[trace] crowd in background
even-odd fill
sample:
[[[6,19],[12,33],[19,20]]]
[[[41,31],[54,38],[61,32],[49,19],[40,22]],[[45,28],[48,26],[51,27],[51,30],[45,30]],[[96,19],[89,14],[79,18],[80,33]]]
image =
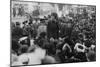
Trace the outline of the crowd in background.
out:
[[[61,63],[82,62],[95,61],[96,59],[96,20],[95,13],[89,14],[88,15],[84,9],[84,13],[82,14],[69,14],[65,16],[59,17],[58,17],[57,13],[51,13],[51,15],[45,16],[41,19],[42,18],[30,18],[30,19],[25,21],[21,23],[19,22],[11,23],[11,54],[12,61],[11,59],[12,66],[21,65],[26,65],[43,64]],[[67,17],[71,17],[72,18],[67,18]]]

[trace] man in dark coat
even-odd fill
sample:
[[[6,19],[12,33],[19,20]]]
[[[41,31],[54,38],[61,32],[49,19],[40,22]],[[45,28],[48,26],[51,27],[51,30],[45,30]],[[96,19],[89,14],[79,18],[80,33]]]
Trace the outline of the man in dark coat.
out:
[[[48,38],[54,37],[52,38],[57,39],[59,38],[59,26],[57,20],[57,14],[56,13],[52,13],[51,16],[51,20],[48,22],[47,29]]]
[[[11,36],[12,34],[12,38],[18,39],[23,36],[23,30],[24,29],[20,28],[20,23],[18,22],[16,22],[16,26],[12,31]]]

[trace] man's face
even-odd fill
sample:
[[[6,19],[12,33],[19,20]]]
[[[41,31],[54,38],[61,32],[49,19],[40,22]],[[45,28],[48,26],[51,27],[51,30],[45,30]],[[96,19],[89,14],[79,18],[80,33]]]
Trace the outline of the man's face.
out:
[[[18,25],[16,26],[20,28],[20,25]]]
[[[54,18],[54,16],[51,16],[51,20],[55,19]]]

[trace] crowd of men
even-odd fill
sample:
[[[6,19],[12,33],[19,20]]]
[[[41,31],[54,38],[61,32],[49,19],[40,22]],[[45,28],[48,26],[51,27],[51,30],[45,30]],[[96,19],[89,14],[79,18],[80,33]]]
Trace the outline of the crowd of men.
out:
[[[30,18],[30,19],[21,23],[19,22],[11,23],[11,65],[13,66],[24,65],[28,65],[45,64],[63,63],[81,62],[97,61],[96,60],[96,31],[95,27],[96,25],[95,14],[91,14],[91,17],[87,16],[89,15],[85,13],[81,15],[77,14],[78,15],[67,15],[62,17],[58,17],[57,13],[50,13],[52,14],[47,16],[49,17],[44,17],[43,19],[37,18],[39,19],[34,19]],[[65,17],[70,16],[72,18],[70,19]]]

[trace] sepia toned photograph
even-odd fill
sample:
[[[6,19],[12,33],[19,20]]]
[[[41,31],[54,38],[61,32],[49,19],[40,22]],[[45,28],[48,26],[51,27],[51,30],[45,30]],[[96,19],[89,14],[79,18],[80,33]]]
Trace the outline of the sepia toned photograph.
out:
[[[90,62],[95,62],[96,60],[96,6],[94,5],[75,4],[55,3],[45,2],[31,1],[27,1],[11,0],[10,3],[10,38],[11,36],[10,43],[10,66],[14,67],[19,66],[31,66],[40,65],[59,64],[71,63]]]

